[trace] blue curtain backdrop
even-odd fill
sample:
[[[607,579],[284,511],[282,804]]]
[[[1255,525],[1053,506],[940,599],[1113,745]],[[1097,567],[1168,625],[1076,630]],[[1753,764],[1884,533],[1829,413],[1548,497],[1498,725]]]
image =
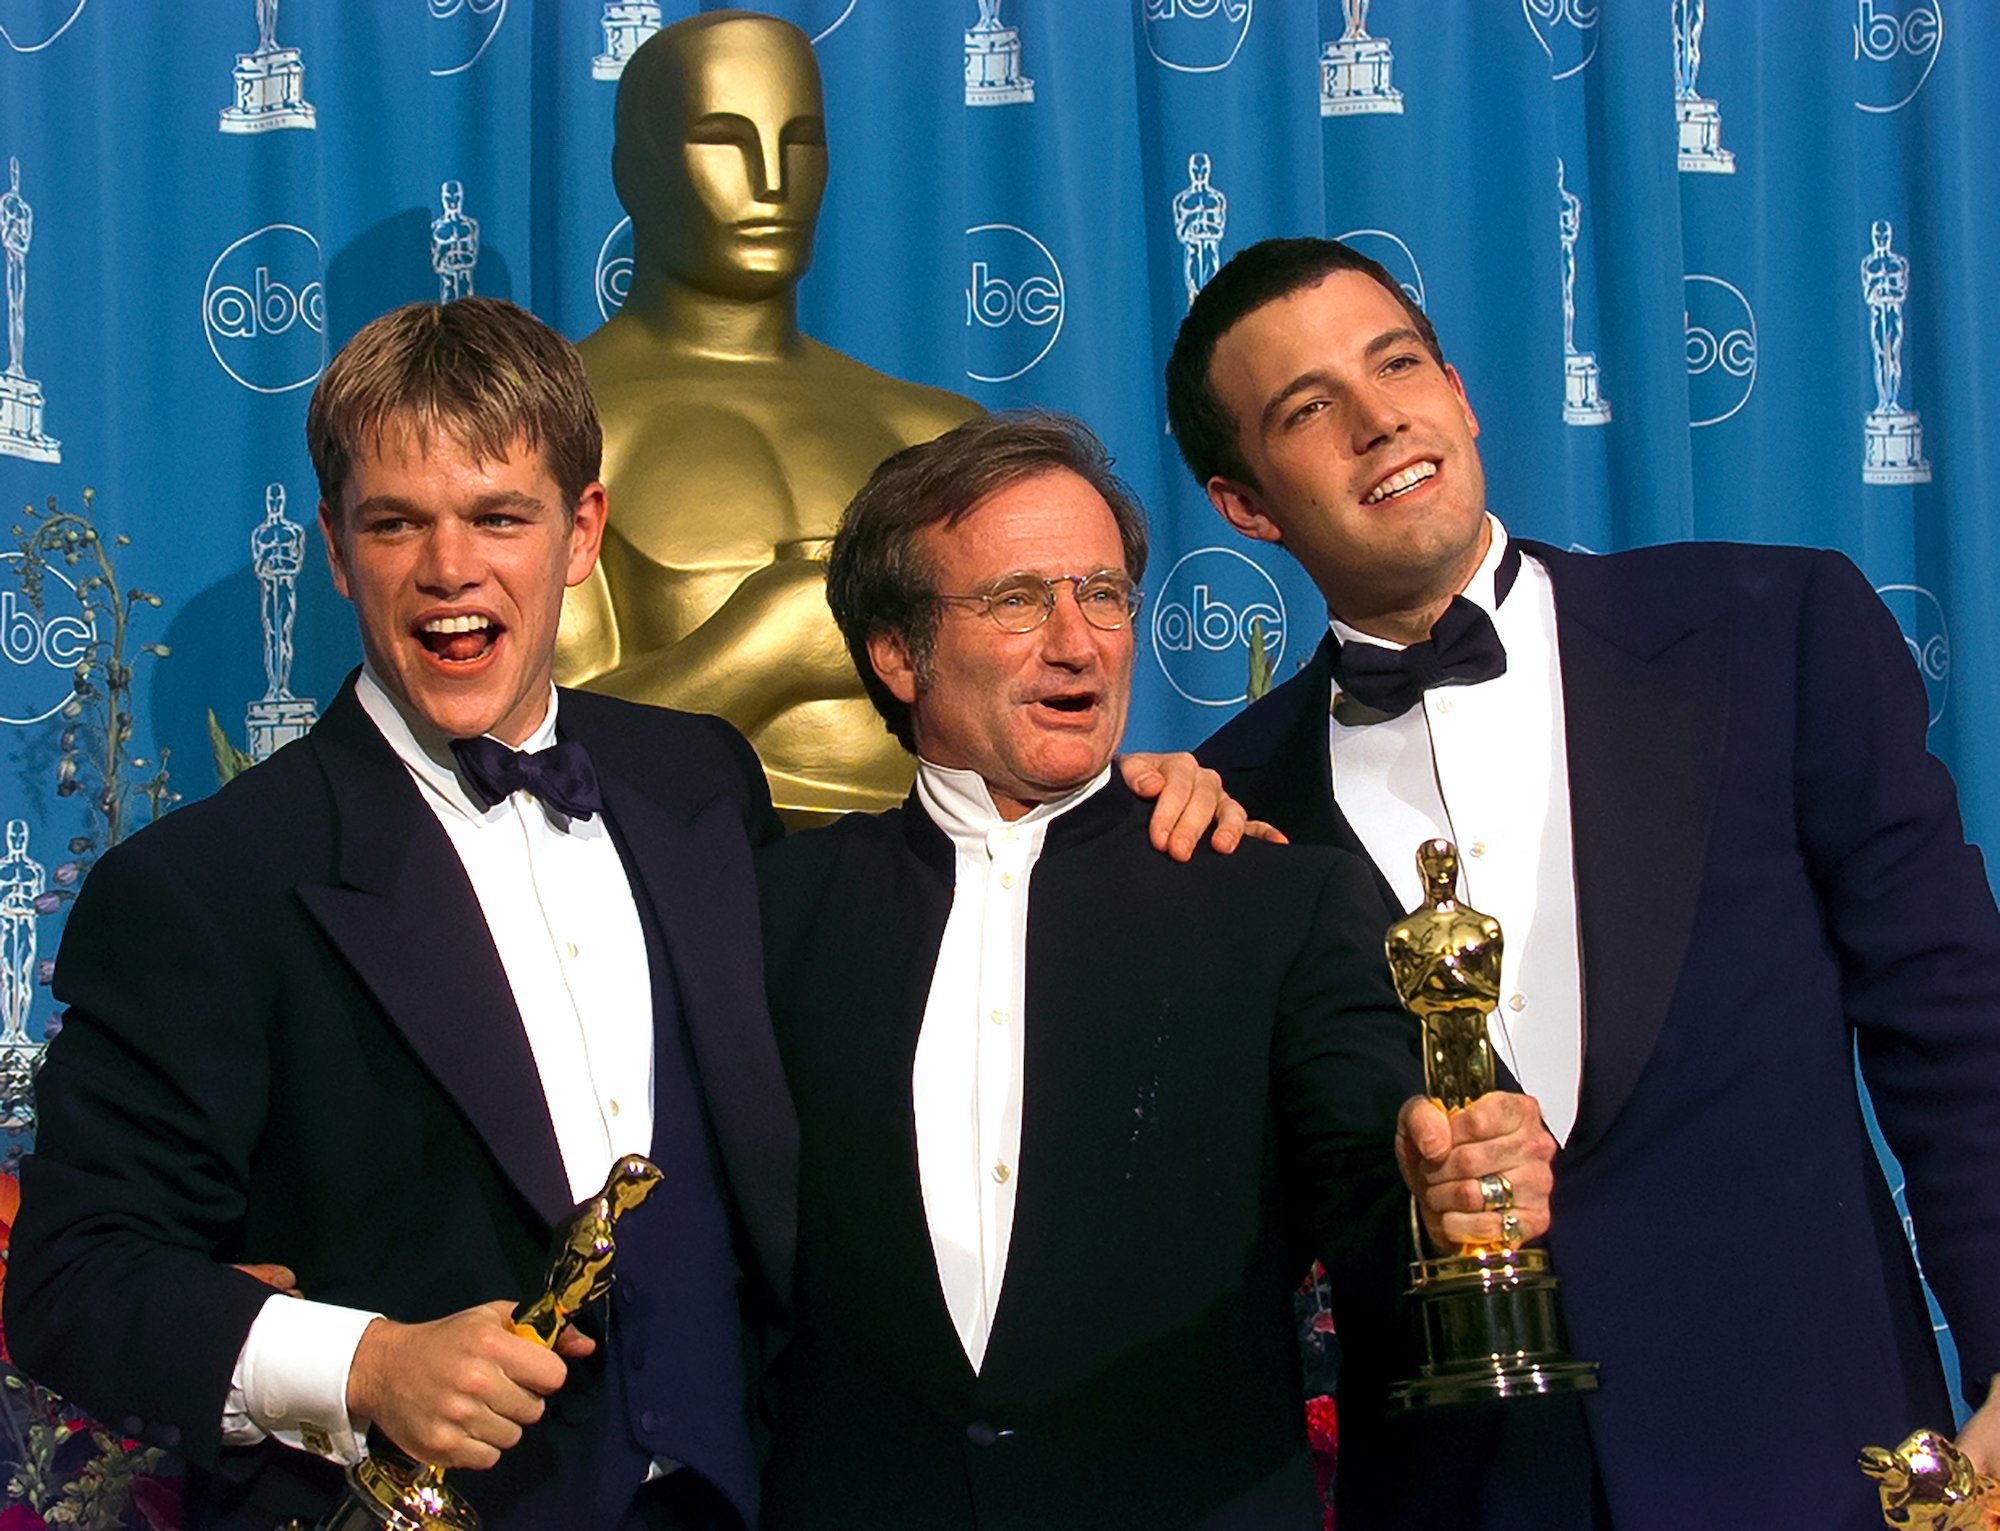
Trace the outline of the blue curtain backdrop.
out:
[[[801,314],[807,331],[891,373],[963,391],[990,407],[1031,401],[1077,412],[1101,431],[1153,513],[1156,541],[1131,738],[1142,745],[1192,745],[1241,703],[1253,620],[1287,671],[1312,651],[1325,613],[1286,559],[1229,534],[1179,466],[1165,429],[1160,369],[1191,290],[1217,259],[1271,234],[1339,234],[1381,258],[1432,316],[1479,412],[1492,505],[1516,531],[1600,551],[1690,536],[1835,545],[1854,557],[1899,617],[1932,699],[1932,746],[1955,770],[1974,840],[2000,841],[2000,759],[1976,744],[2000,731],[1999,529],[2000,376],[2000,6],[1975,0],[919,0],[773,0],[818,43],[833,171]],[[132,751],[170,759],[181,794],[212,789],[207,712],[241,745],[269,686],[250,538],[278,485],[290,519],[310,527],[315,492],[300,429],[309,388],[329,353],[371,316],[456,282],[522,303],[577,338],[615,309],[629,274],[629,236],[610,181],[612,78],[633,37],[695,6],[588,0],[285,0],[265,40],[257,0],[0,0],[0,151],[19,165],[0,212],[20,321],[0,390],[0,500],[74,508],[91,485],[99,529],[132,538],[117,554],[119,582],[159,594],[131,641],[165,641],[171,655],[140,663]],[[32,894],[61,887],[86,805],[56,792],[63,703],[89,625],[68,588],[52,582],[39,613],[0,577],[0,816],[26,826],[26,850],[1,863],[0,934],[8,967],[53,954],[61,917],[33,912]],[[297,581],[291,694],[325,703],[359,651],[313,538]],[[13,1049],[31,1049],[53,1012],[45,990],[2,984]]]

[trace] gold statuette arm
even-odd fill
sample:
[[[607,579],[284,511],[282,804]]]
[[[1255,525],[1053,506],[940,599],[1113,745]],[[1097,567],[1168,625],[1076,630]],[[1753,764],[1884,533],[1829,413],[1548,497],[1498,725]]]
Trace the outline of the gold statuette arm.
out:
[[[639,656],[594,678],[591,689],[635,701],[723,715],[747,733],[785,709],[805,701],[853,693],[854,665],[826,610],[824,565],[814,558],[783,558],[748,575],[713,614],[676,644]]]
[[[604,568],[600,560],[583,582],[569,589],[564,598],[555,652],[553,677],[559,685],[580,687],[599,675],[616,668],[621,661],[622,647]]]

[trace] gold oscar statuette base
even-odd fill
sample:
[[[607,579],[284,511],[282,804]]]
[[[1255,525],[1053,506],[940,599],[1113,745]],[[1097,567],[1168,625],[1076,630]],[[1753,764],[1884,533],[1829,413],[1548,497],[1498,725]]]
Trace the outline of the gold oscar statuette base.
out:
[[[479,1531],[478,1513],[444,1482],[440,1469],[377,1452],[347,1470],[349,1494],[321,1531]]]
[[[1417,1374],[1391,1387],[1390,1402],[1399,1408],[1418,1408],[1537,1395],[1594,1391],[1598,1386],[1598,1365],[1569,1357],[1557,1299],[1557,1281],[1541,1248],[1512,1249],[1502,1246],[1412,1263],[1412,1285],[1405,1294],[1406,1310],[1421,1363]]]

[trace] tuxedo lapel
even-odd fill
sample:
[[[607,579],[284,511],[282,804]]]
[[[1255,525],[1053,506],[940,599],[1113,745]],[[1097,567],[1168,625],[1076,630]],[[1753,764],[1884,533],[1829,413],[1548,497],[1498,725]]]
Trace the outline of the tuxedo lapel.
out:
[[[739,806],[729,797],[714,797],[689,820],[682,820],[609,769],[599,769],[607,816],[617,836],[635,896],[646,897],[655,915],[708,1112],[735,1204],[770,1269],[766,1276],[781,1290],[795,1239],[796,1126],[787,1119],[784,1132],[773,1127],[774,1104],[785,1099],[782,1068],[765,1010],[761,942],[753,874]],[[656,1006],[655,1026],[672,1023],[672,1011]],[[668,1043],[656,1035],[656,1057]]]
[[[1378,888],[1391,908],[1397,907],[1391,890],[1333,797],[1329,728],[1333,657],[1339,643],[1330,630],[1309,663],[1297,674],[1251,706],[1199,750],[1201,761],[1221,772],[1232,795],[1247,804],[1253,816],[1270,821],[1297,843],[1336,846],[1361,856],[1375,870]]]
[[[571,1197],[537,1069],[512,992],[472,888],[447,837],[402,765],[358,704],[351,680],[308,739],[323,768],[338,827],[338,874],[330,884],[302,884],[298,893],[316,922],[426,1067],[469,1120],[502,1171],[541,1216],[553,1223],[570,1210]]]
[[[1719,777],[1728,685],[1727,633],[1720,621],[1690,601],[1670,609],[1620,579],[1615,565],[1528,544],[1549,570],[1555,588],[1583,974],[1586,1049],[1578,1118],[1566,1150],[1572,1157],[1596,1142],[1616,1118],[1656,1045],[1683,967],[1701,881]]]

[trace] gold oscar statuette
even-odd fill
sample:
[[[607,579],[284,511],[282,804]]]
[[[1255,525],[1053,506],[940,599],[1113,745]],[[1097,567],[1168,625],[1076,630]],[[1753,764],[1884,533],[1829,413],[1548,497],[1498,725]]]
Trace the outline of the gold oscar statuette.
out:
[[[516,1333],[551,1349],[574,1314],[610,1291],[615,1250],[614,1227],[619,1217],[642,1202],[660,1182],[661,1172],[647,1159],[634,1155],[617,1160],[599,1194],[575,1208],[554,1230],[550,1261],[542,1292],[517,1306],[511,1320]],[[348,1471],[348,1494],[321,1526],[328,1531],[478,1531],[479,1514],[444,1481],[444,1469],[434,1464],[422,1464],[371,1442],[371,1454]]]
[[[556,652],[556,681],[645,703],[723,715],[756,747],[778,809],[795,826],[895,806],[910,788],[915,764],[877,717],[825,602],[825,554],[845,506],[882,460],[981,413],[971,399],[881,373],[800,331],[797,286],[808,270],[830,163],[819,68],[809,36],[786,20],[739,10],[708,10],[665,26],[627,60],[616,96],[612,180],[632,227],[631,271],[621,307],[579,346],[602,419],[610,516],[597,569],[566,596]],[[901,130],[878,103],[866,129],[893,137]],[[855,198],[879,200],[882,187],[856,187]]]
[[[1546,1250],[1520,1247],[1518,1237],[1500,1242],[1463,1244],[1455,1254],[1414,1261],[1405,1300],[1421,1361],[1417,1374],[1391,1387],[1391,1402],[1406,1408],[1593,1390],[1598,1386],[1597,1364],[1570,1359]],[[1499,997],[1503,943],[1498,922],[1456,900],[1457,855],[1450,841],[1435,838],[1421,845],[1416,856],[1425,887],[1423,904],[1389,928],[1385,944],[1393,983],[1405,1007],[1421,1019],[1427,1095],[1447,1113],[1457,1113],[1494,1088],[1495,1076],[1487,1023]],[[1490,1176],[1502,1197],[1512,1198],[1504,1176]],[[1487,1203],[1504,1212],[1511,1199]]]
[[[1893,1450],[1877,1446],[1864,1447],[1858,1462],[1862,1472],[1877,1483],[1884,1525],[1914,1531],[2000,1531],[2000,1483],[1976,1471],[1970,1459],[1945,1435],[1927,1428],[1915,1431]]]

